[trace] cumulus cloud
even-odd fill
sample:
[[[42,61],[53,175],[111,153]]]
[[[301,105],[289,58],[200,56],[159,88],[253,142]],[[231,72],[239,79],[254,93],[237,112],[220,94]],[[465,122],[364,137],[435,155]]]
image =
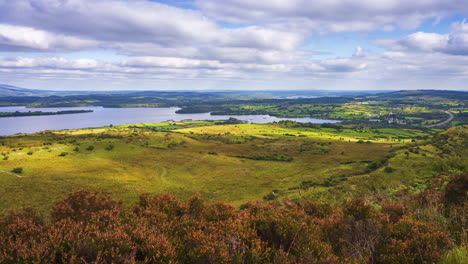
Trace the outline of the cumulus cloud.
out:
[[[429,51],[440,50],[446,46],[448,41],[448,35],[444,35],[433,33],[417,32],[400,39],[384,39],[376,40],[375,43],[393,50],[404,50]]]
[[[171,76],[160,76],[157,74],[170,72],[185,73],[200,75],[202,74],[214,79],[220,77],[224,76],[225,72],[238,72],[237,76],[243,75],[243,71],[253,75],[257,72],[269,71],[282,72],[290,69],[283,64],[274,64],[266,65],[251,63],[222,63],[218,61],[206,60],[189,59],[173,57],[158,57],[146,56],[144,57],[135,57],[112,63],[99,61],[91,59],[80,59],[72,60],[59,57],[44,57],[38,58],[16,57],[6,57],[0,58],[0,69],[7,70],[14,70],[33,71],[36,73],[30,77],[38,77],[39,73],[49,72],[50,69],[60,69],[66,72],[81,71],[81,73],[87,72],[91,76],[95,76],[112,73],[118,75],[153,74],[152,78],[159,78],[161,77],[174,79],[180,77],[179,75]]]
[[[370,30],[383,27],[390,29],[395,25],[404,28],[415,28],[425,19],[432,17],[440,17],[455,12],[467,12],[468,8],[465,0],[415,0],[411,1],[397,0],[362,1],[348,0],[320,0],[316,1],[300,0],[293,0],[285,1],[281,0],[261,1],[237,0],[197,0],[195,5],[207,14],[216,19],[233,23],[260,23],[302,19],[308,21],[317,27],[316,30],[323,31],[345,31]]]
[[[0,21],[6,23],[13,21],[17,24],[32,27],[38,26],[45,30],[60,33],[66,32],[68,34],[90,37],[97,40],[118,41],[124,38],[135,42],[148,41],[168,44],[178,40],[181,45],[196,38],[210,38],[210,34],[217,25],[205,19],[198,13],[194,11],[184,10],[161,4],[138,0],[132,1],[102,0],[98,1],[84,0],[19,0],[15,1],[1,0],[0,5],[1,14]],[[200,36],[199,32],[206,33]]]
[[[80,70],[88,73],[93,76],[110,73],[121,75],[144,74],[154,74],[153,78],[159,78],[158,74],[162,72],[168,72],[189,73],[215,79],[222,77],[228,72],[233,76],[239,77],[244,75],[244,73],[261,78],[263,73],[285,74],[302,78],[309,76],[318,76],[326,74],[333,76],[339,76],[343,74],[352,74],[361,78],[378,80],[382,78],[398,78],[402,76],[420,76],[447,77],[447,72],[451,76],[463,77],[468,71],[468,57],[437,53],[429,54],[423,57],[415,54],[400,52],[386,52],[382,54],[363,54],[351,57],[320,60],[304,60],[299,63],[292,63],[288,64],[280,63],[266,65],[251,63],[226,63],[210,60],[185,59],[173,57],[159,57],[149,56],[126,59],[112,63],[99,61],[91,59],[83,59],[71,60],[59,57],[28,58],[24,57],[6,57],[0,58],[0,69],[20,69],[40,70],[59,69],[73,71]],[[172,76],[171,78],[177,78],[180,76]],[[267,74],[262,77],[271,75]]]
[[[170,57],[150,57],[136,57],[122,62],[121,65],[131,67],[145,67],[143,68],[152,67],[177,68],[210,68],[214,69],[218,68],[222,68],[222,64],[218,61],[206,60],[205,61],[201,60],[188,59],[184,58]]]
[[[104,42],[110,45],[116,42],[131,43],[150,43],[164,47],[178,47],[204,45],[219,45],[233,47],[247,47],[251,48],[289,50],[293,49],[300,43],[302,38],[299,34],[254,26],[231,29],[221,27],[198,11],[178,8],[158,3],[139,0],[132,1],[112,0],[44,0],[40,1],[34,0],[0,0],[0,23],[14,23],[22,26],[50,32],[60,35],[67,35]]]
[[[99,44],[95,41],[64,35],[53,34],[42,30],[37,30],[33,28],[20,26],[0,24],[0,51],[63,51],[78,50],[95,47]]]
[[[451,32],[447,34],[443,34],[419,32],[414,33],[399,39],[380,39],[375,41],[376,44],[380,45],[393,50],[405,51],[428,52],[438,52],[456,55],[468,55],[468,24],[464,22],[460,23],[454,23],[451,28]]]
[[[0,57],[0,80],[44,79],[49,80],[93,80],[97,82],[123,80],[132,80],[135,84],[142,80],[149,81],[158,81],[165,80],[173,85],[183,83],[185,88],[187,84],[182,80],[194,80],[192,85],[208,82],[216,82],[219,86],[224,81],[230,80],[224,85],[229,85],[234,82],[253,80],[258,84],[271,89],[288,89],[301,87],[305,88],[304,83],[327,85],[323,87],[337,89],[360,88],[413,89],[430,88],[459,89],[464,87],[463,83],[468,82],[468,57],[439,53],[429,53],[424,56],[414,53],[409,53],[401,52],[385,52],[381,54],[370,54],[362,53],[358,56],[321,60],[304,60],[293,63],[262,64],[248,63],[225,63],[209,60],[185,59],[170,57],[136,57],[111,63],[88,59],[72,60],[59,57],[30,58],[24,57]],[[236,86],[241,88],[246,86]]]
[[[327,71],[338,72],[351,72],[363,70],[367,67],[366,63],[359,60],[354,60],[351,58],[336,58],[338,59],[334,59],[324,60],[320,61],[320,65],[324,67]]]
[[[453,24],[452,27],[452,31],[448,36],[447,45],[445,50],[447,53],[459,55],[468,55],[468,26],[465,22]]]
[[[418,32],[399,39],[387,39],[375,40],[378,45],[387,48],[387,52],[373,53],[358,46],[352,55],[319,60],[309,44],[311,39],[333,32],[393,31],[402,28],[415,28],[428,18],[442,18],[448,14],[468,12],[468,7],[463,0],[417,0],[409,1],[397,0],[365,1],[345,0],[282,0],[260,1],[238,0],[195,0],[193,9],[186,9],[146,0],[0,0],[0,51],[11,55],[0,59],[0,80],[28,79],[119,80],[165,80],[169,81],[194,80],[238,81],[243,80],[269,80],[272,88],[280,82],[288,84],[317,80],[344,80],[345,84],[358,81],[392,83],[388,80],[424,80],[429,78],[462,79],[468,76],[468,56],[458,56],[468,54],[468,26],[464,23],[453,24],[448,34]],[[106,55],[96,59],[88,54],[82,59],[65,59],[58,54],[91,49],[97,54],[105,49],[107,54],[118,53],[105,62]],[[15,52],[35,51],[33,58],[15,56]]]
[[[69,60],[59,57],[28,58],[24,57],[6,57],[0,59],[0,68],[42,68],[71,69],[96,69],[100,66],[102,68],[105,64],[92,59],[85,59]]]

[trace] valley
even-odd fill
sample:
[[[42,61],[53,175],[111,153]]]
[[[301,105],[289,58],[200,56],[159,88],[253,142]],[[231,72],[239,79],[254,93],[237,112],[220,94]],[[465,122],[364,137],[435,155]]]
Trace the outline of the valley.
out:
[[[34,253],[53,261],[59,256],[68,262],[77,257],[89,258],[83,251],[92,252],[91,260],[104,256],[109,260],[145,260],[125,250],[134,247],[157,261],[178,259],[185,263],[210,261],[214,263],[246,262],[299,263],[319,260],[323,263],[371,263],[374,258],[383,263],[426,260],[447,263],[462,263],[466,253],[466,191],[468,160],[468,130],[465,101],[459,94],[453,98],[448,94],[442,97],[432,91],[408,97],[404,93],[379,95],[377,99],[348,97],[338,98],[298,98],[285,101],[248,99],[233,103],[225,98],[218,103],[200,105],[194,101],[188,105],[178,103],[181,112],[211,111],[211,114],[187,114],[214,117],[221,120],[200,120],[140,122],[61,130],[47,130],[28,134],[22,133],[0,137],[0,237],[5,259],[21,252],[15,259],[35,259]],[[269,117],[268,122],[250,123],[236,118],[248,114],[269,114],[285,118]],[[335,123],[296,122],[294,118],[310,116],[343,120]],[[118,108],[126,111],[115,112],[115,108],[95,108],[108,109],[108,113],[134,111],[134,118],[144,118],[140,111],[147,108]],[[220,255],[208,254],[199,239],[212,243],[207,249],[224,252]],[[232,238],[239,239],[242,252],[227,246]],[[159,240],[161,235],[167,239],[148,248],[145,241]],[[407,234],[416,227],[422,231],[410,236],[400,234],[401,228]],[[409,249],[395,251],[403,243],[411,245]],[[426,248],[420,255],[414,255],[415,247]],[[317,252],[310,254],[303,247],[314,247]],[[109,251],[117,248],[122,252],[115,256]],[[191,256],[186,251],[201,250]],[[108,123],[113,114],[103,120]],[[23,250],[34,244],[33,250]]]

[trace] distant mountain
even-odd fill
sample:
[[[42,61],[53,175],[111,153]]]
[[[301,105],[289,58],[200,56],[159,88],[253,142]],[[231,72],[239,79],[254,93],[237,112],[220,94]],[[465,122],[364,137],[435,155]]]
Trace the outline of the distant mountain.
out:
[[[5,84],[0,84],[0,96],[39,96],[48,95],[52,93],[54,92],[52,91],[41,90],[27,89]]]
[[[12,97],[35,96],[43,97],[48,96],[90,95],[125,95],[132,94],[140,96],[174,96],[174,95],[191,93],[197,96],[201,95],[210,96],[216,96],[218,95],[227,96],[231,95],[239,99],[238,97],[246,96],[250,99],[269,99],[273,98],[280,99],[291,99],[310,98],[327,96],[330,97],[340,96],[344,97],[353,96],[364,96],[378,100],[384,100],[402,98],[410,99],[408,98],[420,99],[437,97],[442,98],[468,100],[468,92],[464,91],[432,90],[413,90],[391,91],[374,90],[370,91],[366,90],[362,91],[308,90],[292,90],[286,91],[282,90],[260,91],[238,91],[234,90],[230,91],[213,91],[209,90],[195,91],[181,90],[177,91],[139,90],[103,91],[63,91],[43,90],[22,88],[6,84],[0,84],[0,97]]]
[[[394,92],[377,94],[373,96],[368,96],[381,99],[396,99],[400,98],[411,99],[419,99],[440,98],[453,99],[468,100],[468,91],[461,91],[439,90],[403,90]]]
[[[125,94],[139,92],[137,91],[61,91],[45,90],[31,89],[23,88],[5,84],[0,84],[0,97],[11,97],[34,96],[49,96],[54,95],[58,96],[77,95],[103,94]]]

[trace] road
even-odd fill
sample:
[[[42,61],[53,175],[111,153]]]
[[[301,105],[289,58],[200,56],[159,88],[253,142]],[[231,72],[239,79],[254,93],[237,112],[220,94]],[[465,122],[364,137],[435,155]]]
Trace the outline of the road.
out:
[[[452,121],[454,117],[454,116],[451,112],[445,111],[444,112],[449,115],[449,118],[448,119],[444,121],[433,125],[427,126],[429,128],[433,127],[440,126],[444,125]]]

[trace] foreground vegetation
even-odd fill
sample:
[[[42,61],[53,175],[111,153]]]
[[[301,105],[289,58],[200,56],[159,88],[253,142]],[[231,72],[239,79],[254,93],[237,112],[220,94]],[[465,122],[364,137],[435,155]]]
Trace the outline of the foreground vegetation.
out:
[[[142,195],[137,203],[127,207],[110,197],[83,191],[72,194],[53,206],[50,219],[45,219],[32,211],[12,212],[0,218],[0,263],[7,263],[325,263],[466,263],[468,259],[466,252],[466,225],[468,173],[434,178],[434,183],[418,195],[402,195],[398,200],[355,199],[337,206],[308,200],[293,201],[289,200],[272,203],[246,203],[238,210],[224,203],[207,203],[197,195],[184,202],[167,195],[155,196]]]

